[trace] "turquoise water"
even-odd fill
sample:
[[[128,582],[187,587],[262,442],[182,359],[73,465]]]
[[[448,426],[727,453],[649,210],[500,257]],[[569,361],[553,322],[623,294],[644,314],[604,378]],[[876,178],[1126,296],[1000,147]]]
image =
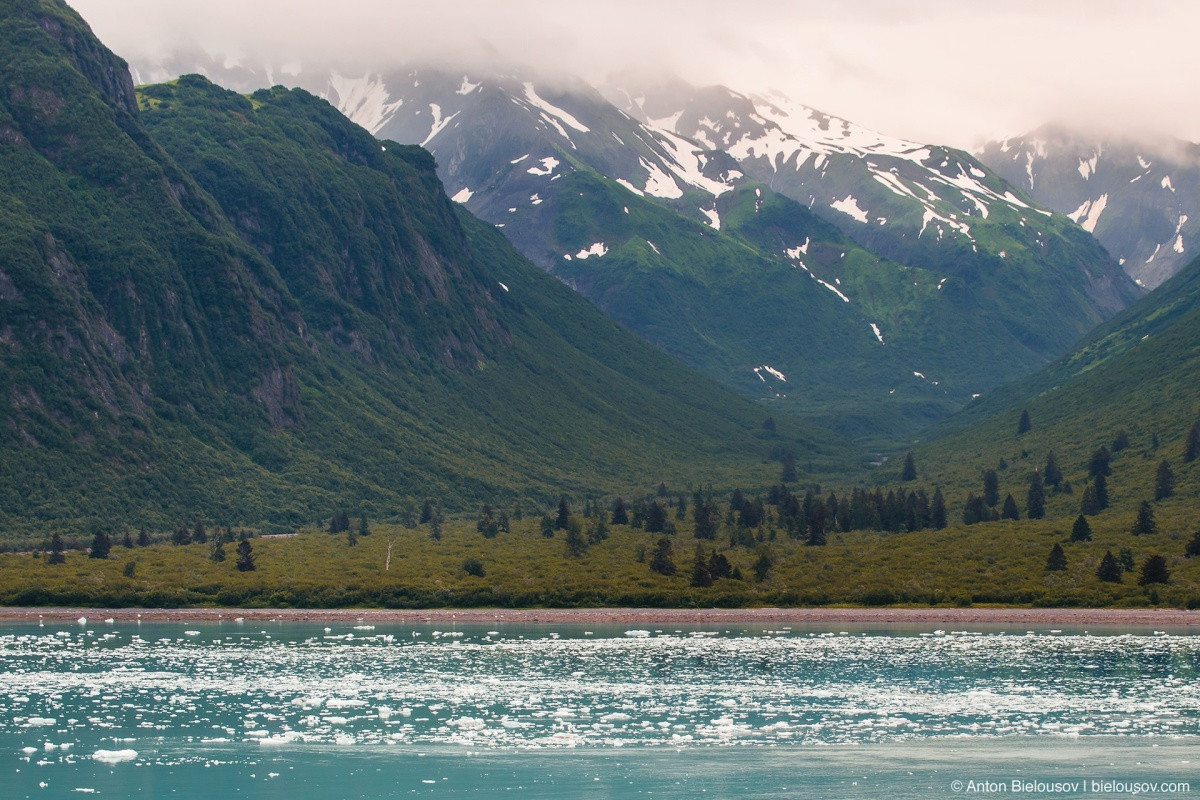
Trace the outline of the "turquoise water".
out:
[[[135,624],[90,619],[76,625],[0,627],[0,797],[78,796],[283,797],[809,797],[1077,796],[1200,795],[1200,637],[1169,631],[1105,631],[750,628],[636,630],[577,626],[384,626],[281,623]]]

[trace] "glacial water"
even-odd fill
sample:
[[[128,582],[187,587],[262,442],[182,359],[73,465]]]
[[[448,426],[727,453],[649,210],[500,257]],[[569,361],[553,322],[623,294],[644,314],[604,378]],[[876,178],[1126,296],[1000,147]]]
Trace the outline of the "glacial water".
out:
[[[0,627],[0,797],[185,797],[189,798],[588,797],[889,798],[1051,796],[1200,796],[1200,636],[1180,631],[1020,630],[679,628],[641,630],[566,625],[426,626],[252,622],[142,624],[89,619],[82,623]]]

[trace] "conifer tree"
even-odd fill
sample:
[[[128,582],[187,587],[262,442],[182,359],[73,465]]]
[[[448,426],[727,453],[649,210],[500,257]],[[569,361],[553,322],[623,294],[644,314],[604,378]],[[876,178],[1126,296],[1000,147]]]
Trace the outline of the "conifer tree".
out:
[[[1168,460],[1162,460],[1156,470],[1155,500],[1161,500],[1170,497],[1174,492],[1174,476]]]
[[[1035,470],[1031,481],[1027,499],[1027,517],[1030,519],[1040,519],[1044,517],[1045,513],[1045,497],[1042,477],[1040,472]]]
[[[663,533],[666,527],[667,517],[666,511],[662,503],[653,500],[647,507],[645,526],[646,532],[653,533]]]
[[[419,520],[419,524],[424,524],[430,522],[434,512],[432,501],[430,499],[426,499],[423,504]]]
[[[226,559],[226,554],[224,548],[224,538],[220,535],[214,535],[211,540],[209,558],[211,561],[219,563]]]
[[[973,525],[987,520],[987,511],[982,499],[970,492],[964,505],[963,520],[963,525]]]
[[[510,533],[511,531],[509,516],[505,511],[501,510],[496,518],[496,522],[499,532],[506,533]],[[605,512],[600,509],[599,514],[602,519],[605,515]]]
[[[1153,510],[1149,501],[1143,501],[1140,506],[1134,523],[1131,531],[1134,536],[1154,534],[1156,530],[1156,523]]]
[[[1085,489],[1081,499],[1080,510],[1081,515],[1093,516],[1099,513],[1102,509],[1097,498],[1095,488],[1093,484],[1088,484]]]
[[[1017,431],[1017,435],[1020,436],[1031,430],[1031,422],[1029,414],[1027,410],[1023,410],[1018,423]]]
[[[1188,464],[1200,457],[1200,422],[1196,422],[1191,427],[1186,435],[1183,452],[1183,461]]]
[[[361,537],[370,535],[370,527],[366,516],[364,512],[360,511],[359,517],[358,534]]]
[[[96,559],[107,559],[111,550],[111,538],[102,530],[98,530],[94,533],[89,553],[89,558]]]
[[[1147,558],[1141,568],[1141,572],[1138,581],[1139,585],[1145,586],[1152,584],[1169,584],[1169,573],[1165,558],[1157,553]]]
[[[1197,531],[1186,545],[1184,554],[1186,558],[1200,557],[1200,531]]]
[[[774,564],[767,549],[763,548],[759,550],[758,556],[752,567],[757,582],[763,582],[767,577]],[[1200,538],[1200,533],[1197,537]]]
[[[1019,512],[1018,507],[1012,495],[1008,494],[1005,499],[1001,514],[1001,519],[1014,520],[1019,520]]]
[[[1128,548],[1121,548],[1116,557],[1118,563],[1124,572],[1128,572],[1134,570],[1134,561],[1132,551]]]
[[[1089,461],[1088,469],[1090,477],[1095,477],[1099,475],[1107,476],[1111,475],[1111,463],[1112,457],[1107,447],[1101,446],[1092,455]]]
[[[241,572],[254,571],[256,568],[255,563],[255,559],[249,539],[243,538],[239,543],[237,549],[236,569]]]
[[[795,482],[798,477],[794,454],[789,451],[783,454],[781,466],[780,481],[785,484]]]
[[[608,527],[606,521],[606,514],[602,509],[598,516],[594,518],[593,523],[588,533],[588,540],[590,544],[595,544],[607,539],[609,535]]]
[[[693,513],[694,519],[694,535],[696,539],[711,540],[716,539],[720,522],[720,511],[716,503],[711,501],[704,501],[695,505]]]
[[[1096,502],[1100,510],[1108,509],[1110,503],[1110,499],[1107,484],[1107,477],[1103,474],[1099,474],[1094,477],[1093,485],[1095,492]]]
[[[355,547],[357,544],[357,533],[355,529],[348,526],[346,531],[347,539],[347,547]]]
[[[513,510],[511,516],[513,520],[520,521],[523,519],[523,511],[521,502],[518,499],[514,504]]]
[[[657,542],[649,565],[651,570],[657,573],[668,576],[674,575],[677,569],[672,559],[672,546],[670,540],[665,536],[660,538]]]
[[[429,529],[429,536],[431,540],[438,541],[442,538],[442,516],[438,510],[434,508],[428,521]]]
[[[566,530],[569,523],[570,513],[568,500],[565,494],[560,496],[555,523],[555,530]]]
[[[690,585],[694,587],[706,587],[711,586],[713,582],[713,578],[708,568],[708,564],[701,544],[697,542],[695,550],[692,573],[690,581]]]
[[[1081,513],[1075,521],[1072,528],[1071,537],[1072,542],[1092,541],[1092,531],[1086,517]]]
[[[732,566],[728,559],[725,555],[714,550],[710,555],[708,562],[708,570],[711,576],[714,581],[722,579],[734,577],[734,571]]]
[[[184,546],[191,543],[191,533],[186,525],[179,525],[173,533],[171,540],[173,545]]]
[[[614,502],[612,510],[612,516],[611,520],[613,525],[627,525],[629,522],[628,512],[624,501],[622,497],[618,496]]]
[[[202,520],[197,519],[194,525],[192,536],[192,541],[195,543],[207,543],[207,532]]]
[[[1096,571],[1096,575],[1098,579],[1104,582],[1120,583],[1122,579],[1122,569],[1113,555],[1110,550],[1106,552]]]
[[[1048,558],[1046,566],[1046,571],[1064,571],[1067,567],[1067,560],[1061,544],[1055,543]]]
[[[582,556],[586,551],[588,544],[586,539],[583,534],[583,529],[581,520],[577,517],[569,517],[566,529],[566,539],[565,543],[566,553],[568,557],[576,558]]]
[[[1047,457],[1045,468],[1043,472],[1045,484],[1058,489],[1064,477],[1060,467],[1058,465],[1054,451],[1049,451]]]
[[[52,535],[50,554],[47,559],[47,563],[53,565],[65,563],[64,545],[60,534],[56,532]]]
[[[542,517],[539,524],[541,535],[545,538],[553,538],[555,534],[555,529],[554,520],[547,514]]]
[[[126,527],[123,538],[122,546],[128,549],[132,549],[134,545],[130,531]]]
[[[142,547],[149,546],[151,543],[151,539],[146,529],[143,525],[139,530],[137,538],[137,546]]]
[[[1120,429],[1115,436],[1112,446],[1112,452],[1115,453],[1128,448],[1130,444],[1130,440],[1128,432],[1124,429]]]
[[[685,494],[680,493],[677,499],[675,516],[677,520],[685,520],[687,513],[687,499]]]
[[[937,531],[946,528],[948,523],[946,504],[940,488],[936,488],[933,496],[930,514],[930,526]]]
[[[986,506],[993,508],[998,505],[999,501],[998,488],[998,476],[995,470],[988,469],[983,472],[983,501]]]
[[[903,467],[900,476],[900,480],[905,482],[915,480],[917,476],[913,452],[909,451],[906,455]]]

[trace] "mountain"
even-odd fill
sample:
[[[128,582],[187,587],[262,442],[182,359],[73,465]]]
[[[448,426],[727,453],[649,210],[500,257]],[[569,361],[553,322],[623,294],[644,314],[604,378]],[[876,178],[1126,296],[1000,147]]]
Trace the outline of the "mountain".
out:
[[[448,200],[425,150],[376,140],[306,91],[277,89],[240,97],[196,77],[135,91],[125,64],[100,44],[79,16],[59,2],[17,0],[0,16],[0,67],[6,92],[0,99],[0,448],[0,517],[6,531],[117,524],[169,525],[187,517],[288,526],[360,504],[372,515],[385,516],[425,496],[456,508],[488,499],[545,502],[561,493],[617,491],[654,483],[769,481],[778,471],[768,460],[790,450],[804,467],[829,468],[854,455],[839,439],[781,419],[773,431],[762,428],[766,412],[641,342],[519,255],[497,232]]]
[[[1046,207],[1066,215],[1093,234],[1118,259],[1128,274],[1148,289],[1156,287],[1193,259],[1200,250],[1200,144],[1161,138],[1105,138],[1048,125],[1022,136],[986,144],[979,159]]]
[[[1168,460],[1176,479],[1176,494],[1157,511],[1179,517],[1172,523],[1175,537],[1194,529],[1194,501],[1200,486],[1200,461],[1187,462],[1183,457],[1184,441],[1190,426],[1200,420],[1200,394],[1196,387],[1196,375],[1200,373],[1200,259],[1195,259],[1156,290],[1098,328],[1068,354],[1042,371],[987,395],[940,425],[928,442],[918,445],[918,457],[927,464],[929,478],[945,485],[975,485],[983,469],[994,469],[1001,458],[1022,491],[1034,469],[1041,469],[1052,450],[1076,491],[1050,499],[1057,516],[1076,515],[1088,476],[1086,467],[1094,451],[1103,446],[1114,454],[1109,489],[1115,511],[1131,515],[1141,501],[1154,499],[1157,466]],[[1029,431],[1018,436],[1018,420],[1024,410],[1032,423]]]
[[[766,169],[745,151],[748,141],[700,128],[683,111],[661,115],[644,96],[616,108],[610,98],[579,80],[533,75],[515,68],[485,75],[418,67],[349,77],[333,69],[312,67],[286,74],[209,57],[181,56],[159,75],[193,67],[239,87],[281,77],[321,94],[381,138],[420,144],[435,154],[440,175],[453,199],[496,226],[531,260],[575,288],[631,331],[741,392],[777,404],[860,440],[880,442],[901,436],[960,407],[974,396],[1039,367],[1065,351],[1083,333],[1134,298],[1139,291],[1094,241],[1068,220],[1036,209],[966,154],[886,140],[894,152],[865,155],[879,144],[853,149],[826,143],[817,174],[866,183],[853,191],[887,205],[887,216],[862,225],[833,206],[815,203],[798,183],[783,181],[792,191],[776,191],[785,172],[808,176],[807,169]],[[758,125],[746,99],[725,89],[693,90],[676,86],[655,96],[693,108],[702,101],[733,130]],[[814,209],[842,226],[829,225]]]

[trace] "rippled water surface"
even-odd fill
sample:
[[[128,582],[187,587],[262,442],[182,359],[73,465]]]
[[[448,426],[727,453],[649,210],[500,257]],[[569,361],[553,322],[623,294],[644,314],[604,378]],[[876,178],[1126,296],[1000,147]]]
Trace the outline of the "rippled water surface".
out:
[[[63,794],[302,797],[454,796],[623,797],[654,793],[667,796],[770,797],[949,796],[954,780],[990,779],[992,791],[967,792],[976,796],[1011,796],[1015,778],[1188,781],[1200,759],[1200,636],[1149,630],[1136,632],[747,629],[633,630],[560,626],[317,626],[297,623],[145,624],[88,620],[71,626],[0,627],[0,795],[18,797]]]

